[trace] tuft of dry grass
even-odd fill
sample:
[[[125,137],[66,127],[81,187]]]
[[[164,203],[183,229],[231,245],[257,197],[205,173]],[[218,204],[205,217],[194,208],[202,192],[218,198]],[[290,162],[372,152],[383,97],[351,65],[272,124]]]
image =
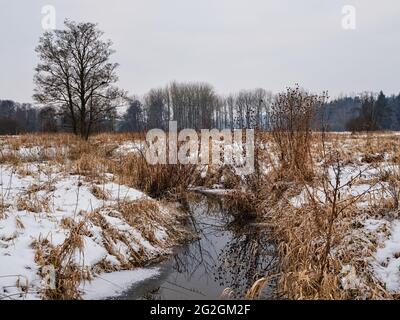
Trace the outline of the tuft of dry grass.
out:
[[[245,297],[250,300],[254,300],[258,298],[259,298],[260,294],[265,287],[267,284],[268,286],[269,278],[267,277],[263,277],[255,282],[252,287],[248,290]]]
[[[152,199],[142,199],[132,202],[124,202],[119,205],[119,210],[127,223],[141,232],[149,242],[155,245],[161,245],[161,240],[156,233],[158,231],[164,232],[168,235],[168,239],[173,243],[168,245],[177,244],[188,236],[187,230],[174,224],[174,218],[166,215],[161,212],[159,203]],[[184,216],[183,212],[174,207],[171,211],[179,215]],[[155,225],[162,226],[169,226],[168,228],[158,229]],[[164,202],[165,207],[169,205]]]
[[[146,161],[145,156],[141,153],[137,154],[131,154],[125,157],[121,165],[117,165],[118,174],[123,183],[138,189],[144,192],[154,198],[173,198],[178,199],[184,193],[185,193],[189,185],[193,183],[196,176],[197,167],[195,165],[191,165],[171,164],[173,165],[163,164],[151,165]]]
[[[20,218],[21,217],[16,217],[15,222],[16,220],[16,227],[21,230],[25,229],[25,227],[23,223]]]
[[[78,288],[79,284],[83,281],[88,281],[92,278],[89,270],[85,270],[76,264],[73,259],[76,252],[83,253],[84,246],[83,237],[87,233],[85,220],[73,225],[68,235],[63,244],[54,247],[47,239],[40,239],[32,244],[35,251],[35,261],[40,267],[39,272],[42,277],[46,277],[45,268],[49,266],[53,266],[55,273],[54,288],[48,287],[43,289],[43,295],[45,299],[56,300],[72,300],[81,299],[81,293]]]
[[[16,202],[16,206],[19,211],[26,211],[35,213],[48,212],[50,211],[49,206],[49,198],[47,197],[40,197],[40,198],[35,194],[31,195],[23,195],[18,198]]]
[[[102,189],[99,187],[95,185],[93,185],[90,190],[91,192],[97,199],[104,200],[104,201],[110,199],[110,195],[106,190]]]

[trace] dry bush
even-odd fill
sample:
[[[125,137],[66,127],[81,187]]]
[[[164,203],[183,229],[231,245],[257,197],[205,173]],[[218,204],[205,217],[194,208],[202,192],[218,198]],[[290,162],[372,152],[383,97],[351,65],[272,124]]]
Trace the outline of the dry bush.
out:
[[[142,153],[137,154],[131,154],[125,157],[123,161],[119,166],[118,162],[116,170],[122,179],[122,183],[127,184],[144,192],[154,198],[163,198],[168,197],[172,198],[181,196],[193,182],[195,177],[195,173],[197,169],[196,165],[168,164],[160,164],[152,165],[148,163],[145,157]]]
[[[279,274],[277,286],[277,295],[291,299],[352,299],[361,297],[370,299],[383,298],[389,297],[388,293],[374,276],[369,265],[368,258],[376,251],[376,246],[358,230],[359,225],[354,223],[360,215],[360,211],[355,204],[367,194],[368,190],[356,196],[346,195],[342,190],[358,183],[364,172],[357,174],[347,182],[340,183],[344,165],[338,153],[325,155],[325,163],[323,170],[319,175],[319,181],[311,189],[307,183],[285,184],[281,187],[271,187],[265,193],[263,210],[271,229],[272,237],[277,244],[277,249],[279,257]],[[306,200],[300,207],[293,206],[289,201],[298,191],[299,184],[306,193]],[[251,292],[251,296],[256,296],[265,283],[261,282],[256,284]],[[343,274],[346,265],[357,271],[355,275]],[[333,170],[334,176],[333,182],[327,173],[329,167]],[[324,202],[317,193],[317,186],[324,196]],[[353,285],[350,281],[359,281],[357,285]],[[343,279],[349,279],[350,285]]]
[[[296,180],[299,175],[304,179],[311,180],[313,176],[313,161],[311,153],[312,136],[311,131],[312,121],[316,111],[323,104],[326,99],[326,94],[319,96],[306,93],[297,86],[294,88],[287,88],[286,92],[278,95],[269,112],[270,129],[272,133],[273,140],[278,150],[278,154],[280,163],[280,171],[283,178]]]
[[[231,192],[224,196],[223,200],[224,208],[228,210],[230,214],[232,214],[236,219],[243,220],[254,218],[257,214],[256,204],[258,203],[257,199],[255,195],[251,193],[238,190]]]

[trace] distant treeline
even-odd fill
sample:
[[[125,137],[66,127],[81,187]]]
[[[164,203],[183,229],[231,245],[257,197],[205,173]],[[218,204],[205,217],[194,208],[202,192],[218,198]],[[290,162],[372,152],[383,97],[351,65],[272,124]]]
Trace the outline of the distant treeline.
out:
[[[40,111],[29,104],[22,104],[9,100],[0,100],[0,134],[9,134],[13,135],[18,134],[24,132],[35,132],[40,130],[40,126],[38,123],[38,115]]]
[[[126,113],[122,117],[119,129],[123,131],[136,131],[145,129],[160,128],[164,129],[168,127],[169,121],[177,121],[179,128],[192,128],[197,130],[211,128],[248,128],[255,127],[267,129],[267,118],[268,110],[272,102],[272,94],[264,89],[244,90],[226,97],[217,94],[211,85],[203,83],[178,83],[174,82],[164,88],[154,89],[150,90],[142,99],[136,98],[132,98]]]
[[[324,108],[324,115],[326,123],[331,131],[363,131],[386,130],[391,130],[396,131],[400,130],[400,94],[396,95],[386,96],[382,91],[378,94],[366,93],[354,96],[344,96],[336,99],[327,104]]]
[[[268,115],[269,109],[275,98],[272,93],[263,89],[245,90],[226,96],[218,95],[211,85],[203,83],[178,83],[174,82],[164,88],[152,89],[142,98],[132,97],[123,108],[124,112],[111,112],[97,124],[94,132],[112,131],[121,132],[137,132],[155,128],[167,129],[169,121],[178,121],[178,128],[193,128],[197,130],[207,128],[253,128],[268,129]],[[342,96],[325,104],[315,115],[315,129],[323,126],[331,131],[361,131],[384,130],[400,130],[400,95],[385,96],[382,91],[378,94],[366,93],[353,96]],[[41,108],[8,100],[0,100],[0,134],[6,134],[10,135],[33,132],[66,132],[71,131],[71,125],[68,117],[49,107]]]
[[[40,108],[28,103],[18,103],[11,100],[0,100],[0,135],[15,135],[24,133],[47,132],[71,132],[71,125],[68,119],[68,116],[61,114],[51,107],[44,107]],[[115,127],[114,124],[114,119],[117,117],[111,118],[107,117],[97,125],[94,131],[113,131]]]

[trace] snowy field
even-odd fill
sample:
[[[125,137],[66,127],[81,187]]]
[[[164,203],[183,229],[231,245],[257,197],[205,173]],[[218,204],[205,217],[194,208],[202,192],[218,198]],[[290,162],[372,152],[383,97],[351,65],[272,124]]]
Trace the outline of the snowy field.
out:
[[[119,294],[135,282],[154,276],[158,273],[156,268],[142,268],[168,254],[177,241],[169,236],[182,233],[177,220],[183,213],[175,207],[152,199],[142,192],[119,183],[113,173],[105,172],[95,176],[75,173],[77,167],[68,158],[68,146],[36,146],[22,144],[17,147],[8,145],[9,138],[2,140],[0,155],[0,299],[43,299],[43,290],[47,276],[44,272],[52,260],[51,255],[57,255],[61,270],[56,270],[56,274],[64,272],[72,277],[73,273],[68,267],[74,265],[79,272],[76,285],[79,296],[85,299],[97,299]],[[115,151],[116,158],[121,151],[130,152],[130,147],[135,148],[134,143],[119,146]],[[63,160],[54,161],[54,157],[61,156]]]
[[[325,146],[326,150],[340,155],[340,162],[338,166],[334,161],[325,168],[321,154],[320,145],[315,144],[313,152],[315,159],[314,169],[321,180],[295,188],[294,196],[288,196],[289,210],[292,214],[301,213],[306,225],[307,211],[312,211],[316,208],[320,208],[322,217],[322,213],[325,209],[328,216],[333,207],[332,202],[335,189],[337,185],[336,206],[342,210],[333,226],[332,248],[329,258],[332,262],[332,267],[340,271],[338,285],[344,289],[343,297],[349,297],[361,299],[378,297],[393,298],[400,294],[400,207],[399,202],[400,190],[399,133],[393,133],[359,134],[341,133],[339,134],[329,134]],[[316,245],[325,239],[316,234],[312,240]],[[326,168],[327,177],[323,173]]]
[[[59,285],[67,288],[65,293],[69,298],[98,299],[119,295],[134,283],[158,275],[158,269],[152,265],[170,254],[173,247],[183,242],[189,235],[183,224],[185,213],[174,203],[153,199],[130,185],[131,178],[141,173],[132,166],[131,176],[120,177],[119,169],[131,166],[133,157],[143,151],[143,142],[131,137],[103,137],[92,141],[92,148],[82,145],[66,136],[41,138],[20,136],[0,138],[0,299],[32,299],[59,298],[46,295],[47,267],[55,264],[55,276],[63,282]],[[341,288],[353,298],[371,298],[370,288],[371,282],[389,297],[400,294],[400,146],[398,133],[371,135],[329,134],[326,144],[326,149],[338,151],[341,156],[341,168],[338,180],[333,162],[327,169],[327,176],[323,178],[323,161],[319,144],[316,142],[313,150],[315,171],[320,180],[293,186],[279,198],[281,207],[277,220],[303,231],[295,214],[304,219],[314,207],[329,208],[329,196],[336,183],[341,205],[346,207],[346,213],[334,226],[338,236],[333,241],[330,259],[334,260]],[[191,190],[219,196],[229,195],[242,188],[242,176],[231,178],[232,172],[210,166],[199,166],[197,172],[201,184],[194,186]],[[273,172],[277,159],[273,145],[268,141],[260,148],[270,154],[261,164],[261,169],[266,176]],[[323,239],[316,236],[310,245],[318,246]]]

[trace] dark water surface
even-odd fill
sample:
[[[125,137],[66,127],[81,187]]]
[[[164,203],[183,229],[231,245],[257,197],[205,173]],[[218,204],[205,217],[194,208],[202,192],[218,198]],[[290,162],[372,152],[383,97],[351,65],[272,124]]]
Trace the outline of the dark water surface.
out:
[[[243,299],[248,289],[252,286],[254,282],[263,277],[273,268],[275,262],[273,246],[268,242],[266,228],[254,223],[242,223],[233,221],[232,215],[224,209],[221,201],[208,196],[195,195],[189,204],[192,217],[192,227],[198,235],[199,239],[177,250],[173,257],[157,266],[161,272],[157,277],[143,281],[133,286],[122,296],[117,299],[161,299],[172,300],[181,299],[185,300],[220,299],[223,293],[229,293],[229,299]],[[262,298],[271,298],[272,283],[264,289]]]

